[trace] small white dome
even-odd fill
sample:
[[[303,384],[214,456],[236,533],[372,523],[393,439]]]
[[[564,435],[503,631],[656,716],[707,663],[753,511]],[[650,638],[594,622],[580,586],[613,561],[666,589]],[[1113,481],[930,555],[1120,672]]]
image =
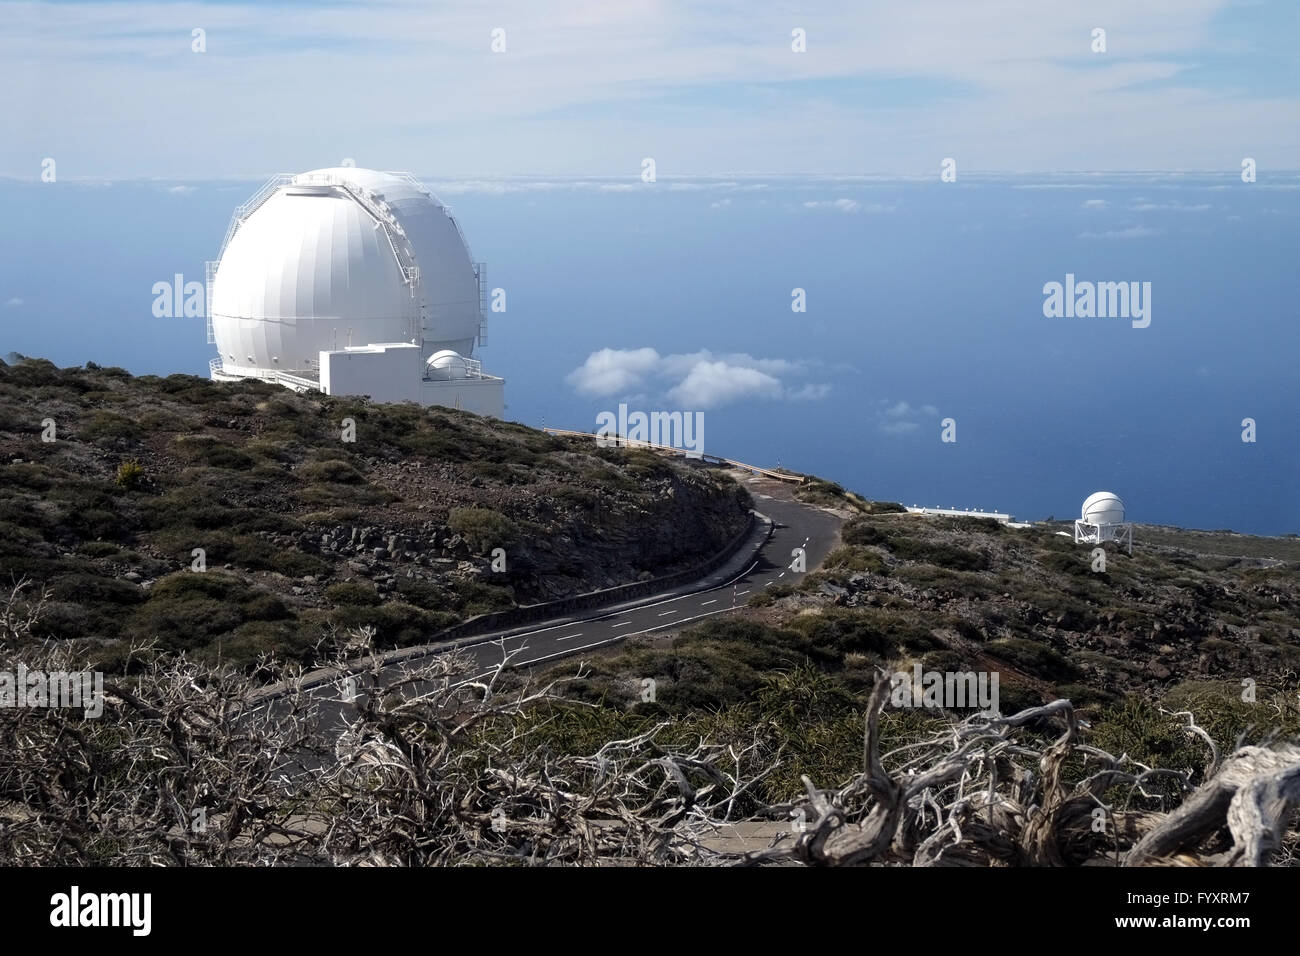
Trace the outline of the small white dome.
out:
[[[1091,495],[1083,502],[1081,516],[1083,521],[1094,526],[1113,524],[1119,524],[1125,522],[1125,507],[1123,501],[1116,495],[1110,492],[1102,491]]]
[[[429,377],[438,380],[448,380],[463,379],[467,377],[467,363],[463,356],[452,350],[442,350],[431,355],[427,361],[427,365]]]

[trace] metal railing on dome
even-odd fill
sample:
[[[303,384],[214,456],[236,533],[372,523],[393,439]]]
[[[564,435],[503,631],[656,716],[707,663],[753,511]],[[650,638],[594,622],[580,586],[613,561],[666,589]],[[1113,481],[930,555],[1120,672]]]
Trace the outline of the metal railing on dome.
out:
[[[218,262],[240,226],[281,187],[295,183],[302,185],[326,185],[341,189],[368,213],[382,229],[412,297],[416,297],[420,279],[420,273],[408,238],[385,201],[375,199],[369,191],[333,173],[318,173],[298,176],[281,172],[270,179],[245,203],[236,209],[221,247]]]
[[[217,356],[209,361],[209,368],[212,376],[225,375],[233,377],[252,378],[286,386],[301,391],[319,391],[323,390],[319,380],[309,378],[286,371],[237,366],[226,367],[221,357]]]
[[[294,178],[293,174],[285,173],[279,173],[269,179],[250,199],[235,210],[222,243],[218,258],[220,259],[239,226],[275,193],[282,186],[291,183]]]
[[[461,357],[465,367],[465,379],[478,379],[493,378],[482,373],[482,365],[479,360],[467,357]],[[425,381],[459,381],[463,379],[445,379],[433,377],[431,368],[426,365],[423,377]]]
[[[215,344],[212,307],[215,276],[219,265],[219,261],[207,261],[206,266],[205,295],[205,309],[207,340],[207,344]]]
[[[389,175],[402,181],[417,191],[433,198],[431,190],[427,187],[410,172],[406,171],[386,171],[386,175]]]
[[[479,325],[477,345],[481,347],[487,345],[487,333],[488,291],[486,277],[486,263],[475,263],[475,271],[478,288]]]
[[[320,180],[343,191],[357,202],[375,221],[382,229],[412,297],[416,296],[420,278],[419,271],[409,240],[387,203],[377,199],[367,190],[332,174],[317,174],[308,179],[313,183]]]

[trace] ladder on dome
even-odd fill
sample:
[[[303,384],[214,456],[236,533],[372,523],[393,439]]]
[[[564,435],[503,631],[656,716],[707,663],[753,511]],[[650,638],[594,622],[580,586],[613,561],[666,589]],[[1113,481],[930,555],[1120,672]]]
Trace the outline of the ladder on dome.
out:
[[[235,210],[222,243],[218,257],[218,261],[239,227],[282,186],[287,185],[292,182],[294,178],[293,174],[285,173],[279,173],[269,179],[250,199]]]
[[[386,175],[389,175],[400,180],[419,192],[432,198],[432,192],[409,171],[386,171]]]
[[[329,184],[341,189],[362,207],[382,230],[412,297],[416,296],[420,278],[420,273],[407,237],[387,203],[374,197],[366,190],[331,175]]]
[[[207,339],[207,344],[215,344],[212,307],[213,303],[213,291],[215,278],[219,261],[206,261],[205,302],[205,308]]]
[[[481,347],[487,345],[488,291],[486,277],[486,263],[475,263],[475,270],[478,287],[479,325],[477,341],[477,345]]]

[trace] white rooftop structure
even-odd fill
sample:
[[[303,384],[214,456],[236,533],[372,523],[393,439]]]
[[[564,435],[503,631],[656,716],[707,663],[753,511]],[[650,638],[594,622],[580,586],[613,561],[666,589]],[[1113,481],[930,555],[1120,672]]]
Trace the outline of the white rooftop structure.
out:
[[[377,401],[412,401],[463,408],[498,417],[504,413],[504,380],[484,374],[472,351],[485,343],[485,269],[475,262],[452,212],[411,175],[344,166],[276,176],[235,213],[218,257],[208,268],[209,339],[220,353],[210,364],[214,379],[259,378],[299,389],[316,388],[331,394],[365,394]],[[437,367],[423,364],[436,355],[443,356]]]

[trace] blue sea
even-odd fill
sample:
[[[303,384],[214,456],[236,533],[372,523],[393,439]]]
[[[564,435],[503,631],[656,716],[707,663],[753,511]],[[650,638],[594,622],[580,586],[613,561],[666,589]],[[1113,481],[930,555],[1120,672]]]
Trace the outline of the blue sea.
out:
[[[484,369],[507,378],[507,417],[529,424],[594,430],[600,412],[619,408],[699,410],[681,402],[692,362],[761,371],[759,388],[740,375],[733,394],[713,392],[705,414],[705,452],[814,473],[873,498],[924,505],[1008,511],[1023,519],[1074,517],[1087,494],[1103,488],[1123,496],[1133,521],[1269,534],[1300,533],[1299,270],[1300,176],[1275,174],[1246,185],[1236,175],[1082,174],[964,177],[954,183],[748,175],[642,184],[601,180],[514,180],[492,183],[422,177],[454,210],[493,288],[505,289],[506,311],[490,315]],[[210,356],[202,318],[155,318],[151,310],[157,281],[202,281],[234,210],[259,182],[0,183],[0,348],[72,365],[92,361],[141,373],[205,375]],[[1076,281],[1151,283],[1150,325],[1136,329],[1127,318],[1046,318],[1044,285]],[[653,371],[595,394],[573,373],[603,349],[654,349]],[[1243,419],[1253,419],[1256,441],[1242,441]],[[792,311],[794,289],[802,289],[807,311]]]

